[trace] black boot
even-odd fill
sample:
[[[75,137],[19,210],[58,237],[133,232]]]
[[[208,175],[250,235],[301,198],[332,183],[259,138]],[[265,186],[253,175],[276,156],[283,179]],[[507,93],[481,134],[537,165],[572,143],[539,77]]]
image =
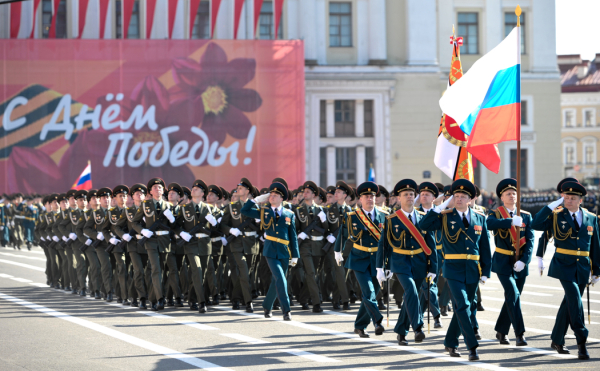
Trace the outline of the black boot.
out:
[[[123,299],[120,297],[118,297],[116,302],[120,304],[124,303],[123,302]]]
[[[407,341],[405,336],[403,335],[398,334],[397,337],[398,345],[405,346],[409,345],[408,344],[408,341]]]
[[[516,340],[516,345],[519,346],[527,346],[528,344],[525,338],[523,333],[519,335],[517,335]]]
[[[304,310],[309,310],[310,308],[309,309],[309,304],[307,303],[303,303],[301,309]]]
[[[182,307],[184,306],[181,298],[179,297],[177,297],[175,301],[175,307]]]
[[[586,348],[586,344],[584,343],[576,345],[578,346],[578,359],[583,360],[588,360],[590,357]]]
[[[240,310],[240,303],[237,301],[236,300],[233,304],[232,309],[235,310]]]
[[[219,299],[219,295],[214,295],[213,298],[213,304],[215,305],[219,305],[220,303]]]
[[[158,311],[157,303],[155,302],[153,302],[150,309],[152,311]]]
[[[99,300],[100,299],[102,298],[98,289],[97,291],[96,289],[95,294],[95,299]]]
[[[440,309],[440,314],[443,316],[448,316],[447,310],[447,306],[441,306]]]
[[[448,351],[450,356],[453,357],[460,357],[461,355],[457,350],[457,348],[445,347],[445,350]]]
[[[157,306],[157,310],[164,310],[165,304],[165,300],[166,299],[162,298],[158,300]]]
[[[351,308],[348,302],[344,302],[342,308],[345,311],[351,310]]]
[[[320,305],[321,304],[315,304],[313,307],[312,312],[315,313],[322,313],[323,311],[323,310]]]
[[[146,298],[140,298],[140,302],[139,307],[140,310],[145,310],[149,309],[147,307],[147,302]]]
[[[440,319],[440,316],[438,316],[434,318],[434,328],[443,328],[443,326]]]
[[[246,312],[249,313],[253,313],[253,305],[251,301],[249,301],[246,305]]]
[[[198,311],[200,313],[206,313],[207,309],[206,307],[206,303],[205,302],[201,302],[203,303],[200,303]]]
[[[172,297],[170,298],[169,298],[166,304],[166,306],[172,307],[176,305],[175,304]]]
[[[423,332],[421,328],[420,328],[415,331],[415,343],[421,343],[425,338],[426,337],[424,332]]]
[[[272,318],[272,311],[267,309],[264,309],[264,317],[267,318]]]
[[[87,290],[84,289],[80,290],[80,291],[79,295],[85,297],[86,295],[86,291]]]
[[[477,328],[474,329],[475,338],[478,340],[482,340],[482,338]]]
[[[110,291],[107,295],[106,301],[108,302],[112,302],[113,300],[113,293],[111,292]]]
[[[480,301],[477,305],[477,311],[485,311],[485,308],[483,306],[481,302]]]
[[[193,302],[191,303],[190,304],[190,310],[195,311],[197,311],[199,308],[197,303]]]
[[[498,339],[500,344],[505,345],[510,345],[510,342],[505,334],[502,334],[499,332],[496,333],[496,338]]]
[[[559,345],[555,343],[552,341],[551,346],[551,348],[555,350],[560,354],[570,354],[570,351],[562,345]]]
[[[130,306],[131,304],[127,298],[123,300],[122,305],[125,306]]]
[[[380,300],[377,300],[377,302],[379,310],[386,310],[387,308],[385,304],[384,304],[382,299],[378,299]]]
[[[138,299],[137,298],[133,298],[133,299],[130,305],[132,307],[138,307],[139,305]]]
[[[333,309],[336,310],[340,310],[341,308],[340,303],[338,301],[334,301],[336,302],[333,302]]]
[[[479,357],[477,351],[477,347],[474,347],[469,350],[469,361],[475,361],[479,360]]]

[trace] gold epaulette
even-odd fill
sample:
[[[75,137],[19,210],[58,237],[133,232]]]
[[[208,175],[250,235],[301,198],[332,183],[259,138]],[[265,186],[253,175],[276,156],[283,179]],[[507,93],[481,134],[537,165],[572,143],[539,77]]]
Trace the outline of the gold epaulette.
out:
[[[520,211],[522,214],[526,214],[531,215],[530,212],[524,210],[520,210]]]
[[[593,213],[586,209],[584,209],[587,213],[593,216],[595,216],[597,215]]]
[[[348,216],[355,215],[355,212],[353,211],[347,213]]]
[[[112,207],[108,210],[112,212],[113,211],[117,208],[114,207]]]
[[[389,211],[388,211],[381,207],[376,207],[377,210],[387,215],[389,214]]]
[[[386,215],[386,219],[391,219],[398,216],[397,215],[396,213],[395,213],[393,213],[391,214],[387,216]]]
[[[480,210],[472,208],[472,211],[476,213],[485,217],[486,215]]]
[[[422,211],[418,210],[415,210],[416,212],[422,215],[426,215],[426,213]]]
[[[552,211],[554,212],[552,213],[557,213],[562,212],[564,208],[562,207],[558,207]]]
[[[447,209],[442,211],[441,210],[441,214],[445,214],[450,213],[454,210],[452,209]]]

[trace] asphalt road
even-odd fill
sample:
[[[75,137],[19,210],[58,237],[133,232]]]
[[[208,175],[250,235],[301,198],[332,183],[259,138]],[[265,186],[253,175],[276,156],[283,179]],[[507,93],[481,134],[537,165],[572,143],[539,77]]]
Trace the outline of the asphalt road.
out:
[[[212,307],[203,315],[184,308],[168,308],[158,313],[136,309],[51,289],[45,285],[45,256],[40,248],[22,251],[0,247],[0,370],[184,370],[201,368],[220,370],[383,370],[428,369],[460,370],[473,369],[501,370],[516,369],[600,369],[600,287],[590,288],[592,323],[589,328],[588,350],[592,359],[588,361],[578,361],[576,342],[570,329],[566,345],[571,349],[572,355],[559,355],[550,348],[550,334],[563,293],[558,280],[536,274],[538,261],[533,261],[522,298],[528,347],[514,347],[514,333],[510,332],[511,346],[499,345],[495,338],[494,326],[504,299],[501,285],[494,275],[482,289],[483,303],[486,311],[476,313],[483,338],[478,349],[481,361],[469,363],[467,350],[461,340],[462,358],[451,358],[444,352],[443,339],[451,317],[442,317],[444,329],[437,331],[432,330],[423,343],[415,345],[412,334],[408,335],[409,347],[398,346],[393,330],[399,311],[394,305],[390,311],[390,324],[383,336],[375,336],[370,326],[371,339],[359,339],[353,332],[353,322],[359,306],[358,301],[349,312],[333,311],[329,302],[322,305],[326,312],[319,314],[300,310],[299,305],[292,308],[293,322],[284,322],[280,311],[274,311],[274,318],[265,319],[260,305],[261,299],[255,301],[255,314],[236,311],[224,305]],[[552,252],[548,251],[546,265]]]

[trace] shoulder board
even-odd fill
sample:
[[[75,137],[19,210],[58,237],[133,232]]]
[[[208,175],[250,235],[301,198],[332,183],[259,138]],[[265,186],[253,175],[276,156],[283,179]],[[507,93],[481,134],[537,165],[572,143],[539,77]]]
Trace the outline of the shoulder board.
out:
[[[474,212],[485,217],[486,215],[480,210],[476,209],[472,209]]]
[[[519,211],[523,214],[526,214],[531,215],[531,213],[527,211],[523,210],[521,210]]]
[[[237,202],[232,202],[234,201],[230,202],[231,205],[232,203],[232,205],[236,203]]]
[[[116,208],[112,207],[108,210],[112,212],[113,210],[114,212]]]
[[[386,215],[386,219],[394,219],[392,218],[397,217],[397,214],[395,213],[393,213],[391,214],[387,216]]]
[[[588,211],[587,208],[583,207],[582,208],[584,211]]]
[[[346,214],[350,216],[352,215],[355,215],[355,212],[353,211],[349,212]]]
[[[389,213],[388,211],[382,208],[378,207],[377,206],[377,210],[384,214],[388,215]]]
[[[166,202],[168,206],[172,207],[174,205],[170,202]]]
[[[553,213],[557,214],[558,213],[562,212],[564,210],[562,209],[564,208],[560,207],[558,208],[554,210],[553,209]]]
[[[415,209],[417,213],[421,214],[422,215],[426,215],[426,213],[422,211],[418,210]]]
[[[444,210],[440,213],[443,214],[447,214],[453,212],[453,209],[447,209],[445,210]]]
[[[31,206],[35,209],[39,208],[37,206],[33,205]]]
[[[597,215],[593,213],[586,209],[584,209],[587,213],[593,216],[595,216]]]

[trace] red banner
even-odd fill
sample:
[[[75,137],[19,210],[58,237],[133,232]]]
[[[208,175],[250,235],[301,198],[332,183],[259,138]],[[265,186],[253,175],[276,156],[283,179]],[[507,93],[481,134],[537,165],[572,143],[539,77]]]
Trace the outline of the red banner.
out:
[[[302,41],[204,40],[0,40],[0,47],[5,59],[0,60],[0,70],[5,71],[0,81],[0,192],[46,193],[67,191],[90,161],[94,188],[147,182],[151,177],[162,177],[167,183],[176,182],[189,187],[196,178],[231,189],[245,176],[258,187],[268,186],[274,177],[281,176],[294,188],[305,178],[304,129],[304,54]]]

